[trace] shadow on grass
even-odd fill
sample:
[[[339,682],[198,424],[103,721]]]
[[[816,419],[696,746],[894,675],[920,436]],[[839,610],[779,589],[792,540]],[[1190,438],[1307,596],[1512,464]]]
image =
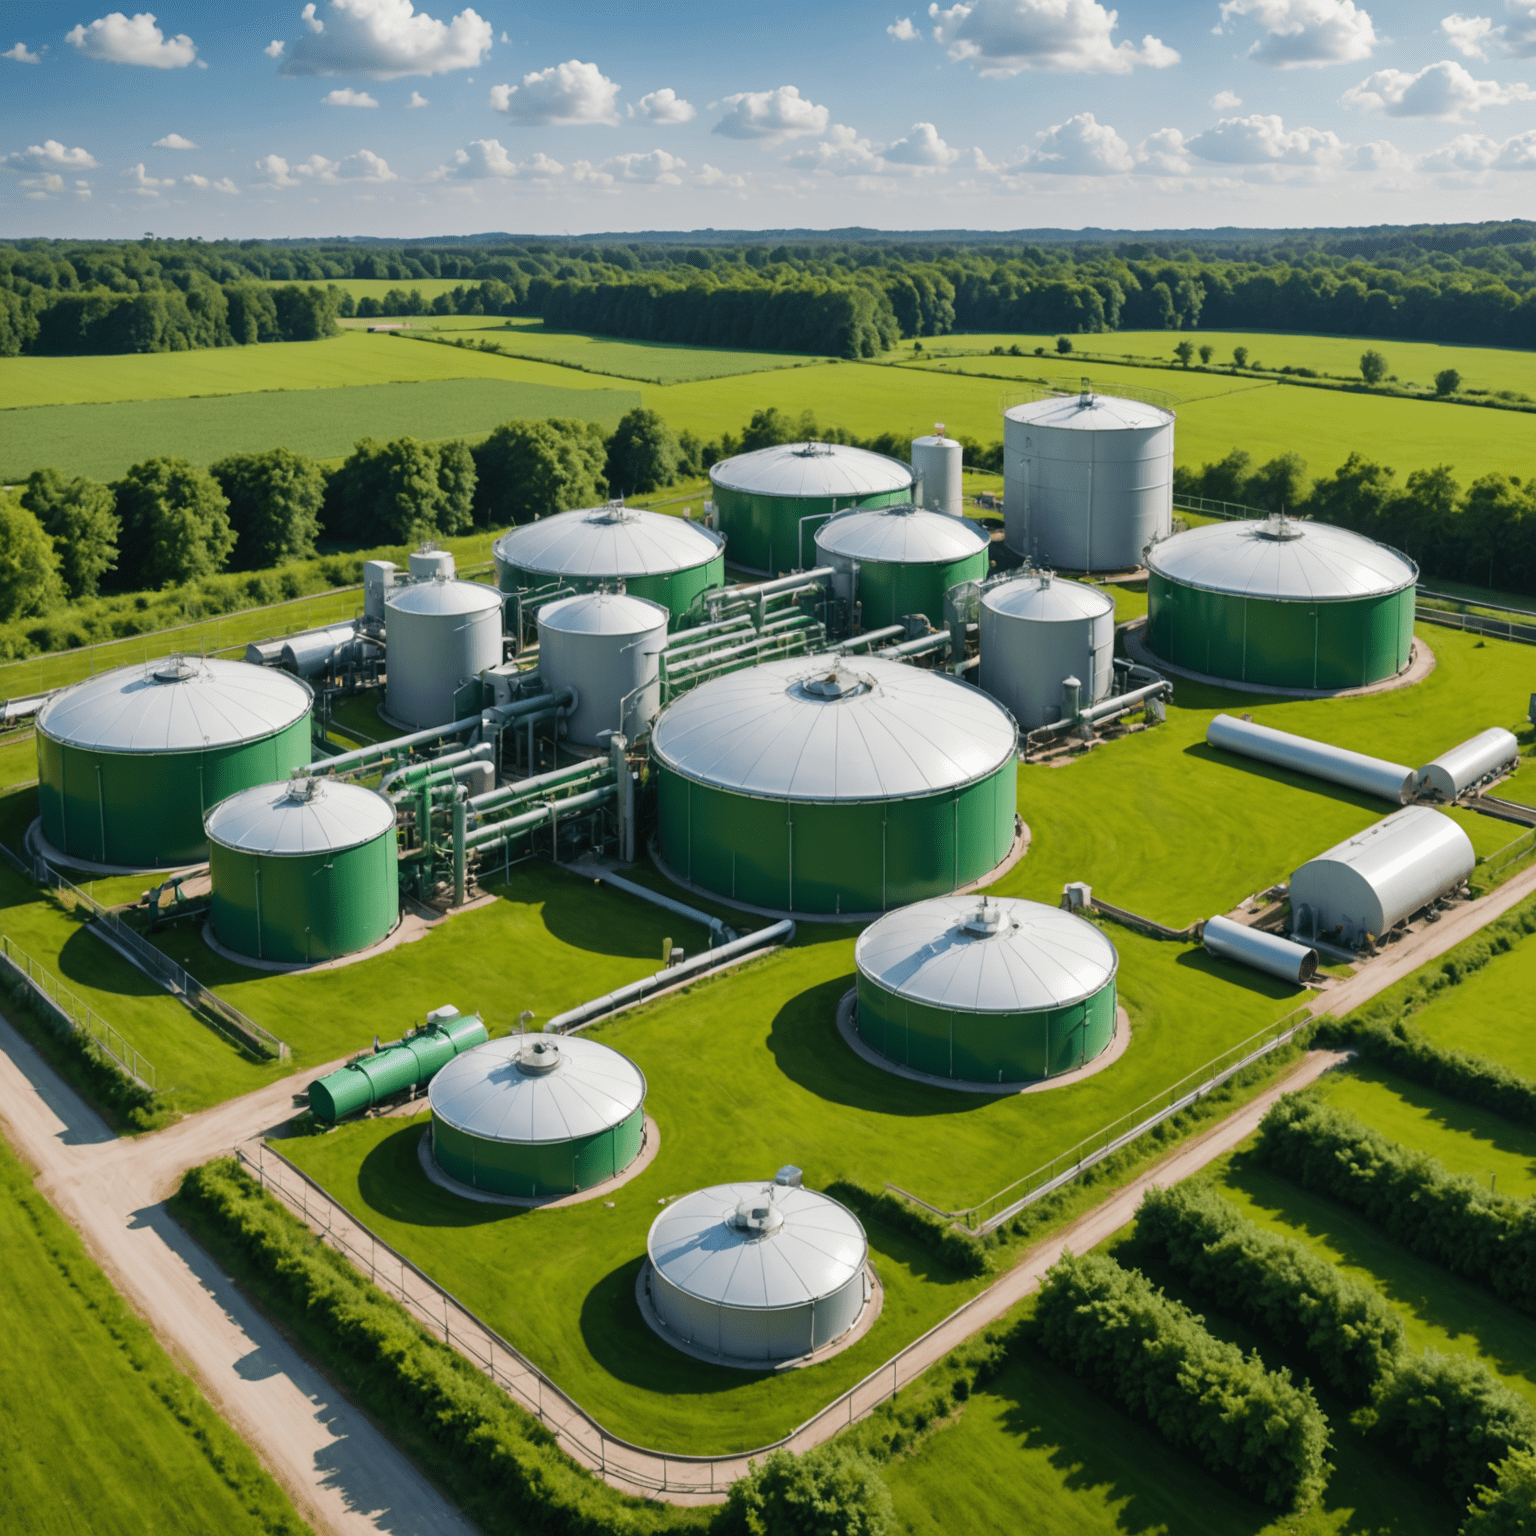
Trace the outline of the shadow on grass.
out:
[[[1313,793],[1382,816],[1382,803],[1378,798],[1349,790],[1344,787],[1309,775],[1291,771],[1220,749],[1212,748],[1202,740],[1194,743],[1184,749],[1184,755],[1228,769],[1236,769],[1255,776]]]
[[[370,1211],[395,1222],[421,1227],[450,1228],[484,1227],[534,1214],[526,1208],[479,1203],[443,1189],[427,1178],[419,1163],[418,1145],[427,1128],[420,1119],[404,1123],[400,1130],[382,1140],[366,1155],[358,1171],[358,1193]]]
[[[1175,965],[1278,1001],[1290,1000],[1301,1001],[1308,995],[1308,989],[1264,974],[1246,966],[1210,955],[1201,947],[1183,950],[1176,958]]]
[[[123,997],[144,997],[169,996],[165,990],[130,962],[96,933],[90,931],[83,920],[71,917],[77,925],[59,950],[56,969],[65,982],[78,986],[87,986]],[[39,957],[46,964],[46,957]]]

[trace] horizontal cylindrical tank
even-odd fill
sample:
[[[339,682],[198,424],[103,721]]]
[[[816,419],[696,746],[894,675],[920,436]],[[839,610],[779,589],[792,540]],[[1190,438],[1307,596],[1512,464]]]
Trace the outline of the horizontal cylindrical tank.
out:
[[[539,673],[552,691],[574,687],[578,706],[567,722],[570,741],[589,746],[600,745],[600,732],[620,731],[632,740],[645,731],[660,709],[659,655],[665,646],[670,613],[658,603],[624,593],[592,591],[541,605],[538,613]]]
[[[280,654],[281,665],[298,676],[307,679],[324,674],[333,666],[345,665],[363,659],[364,647],[353,624],[348,623],[295,634],[283,643]]]
[[[1326,939],[1356,948],[1370,936],[1377,938],[1470,878],[1477,860],[1467,833],[1451,817],[1425,806],[1411,806],[1397,812],[1297,868],[1290,883],[1293,935],[1301,939]]]
[[[822,656],[769,662],[707,681],[666,707],[652,731],[652,761],[658,777],[660,851],[673,871],[715,893],[771,910],[832,914],[880,911],[925,897],[950,893],[985,876],[1009,854],[1016,832],[1017,732],[1010,715],[982,692],[948,675],[884,659]]]
[[[458,720],[479,707],[479,674],[502,661],[502,598],[498,590],[482,584],[438,577],[391,591],[386,604],[386,711],[390,718],[412,728],[424,728]]]
[[[638,1067],[620,1052],[580,1036],[518,1035],[498,1039],[456,1060],[431,1082],[432,1156],[449,1176],[471,1187],[516,1197],[537,1198],[575,1193],[618,1175],[639,1155],[643,1143],[646,1079]]]
[[[1203,946],[1211,955],[1243,964],[1279,979],[1299,985],[1308,985],[1316,974],[1318,959],[1315,949],[1296,943],[1281,936],[1244,925],[1220,916],[1213,916],[1203,925]]]
[[[386,797],[360,786],[320,779],[302,778],[255,786],[218,803],[204,818],[210,853],[211,918],[215,935],[229,948],[263,961],[309,964],[359,952],[383,940],[399,921],[399,908],[395,809]]]
[[[1156,655],[1176,666],[1239,683],[1324,690],[1364,686],[1394,676],[1410,664],[1417,568],[1405,555],[1350,531],[1332,525],[1277,516],[1262,520],[1218,523],[1190,529],[1155,545],[1149,556],[1147,644]]]
[[[511,529],[494,543],[493,552],[499,588],[508,593],[562,582],[581,591],[622,582],[626,593],[659,603],[675,616],[685,614],[702,592],[722,585],[724,578],[724,539],[691,519],[616,504],[568,511]]]
[[[856,586],[865,630],[887,626],[908,615],[925,615],[936,628],[945,625],[944,594],[958,583],[981,580],[987,575],[990,536],[975,523],[938,511],[924,510],[909,502],[842,512],[820,525],[814,536],[814,567],[831,567],[837,574],[833,583],[844,596]]]
[[[944,435],[944,423],[937,423],[933,434],[916,437],[911,444],[911,465],[917,484],[919,505],[956,517],[963,516],[963,448],[959,442]]]
[[[1036,902],[1012,898],[944,897],[916,903],[885,915],[863,932],[855,948],[859,1037],[874,1050],[896,1062],[931,1075],[980,1083],[1011,1083],[1048,1078],[1080,1068],[1108,1048],[1116,1033],[1118,951],[1105,934],[1081,916]]]
[[[461,1015],[456,1008],[444,1007],[429,1014],[427,1023],[395,1044],[375,1051],[310,1084],[309,1105],[315,1119],[328,1124],[380,1103],[392,1095],[425,1084],[455,1056],[487,1042],[488,1032],[478,1015]]]
[[[1004,538],[1011,549],[1036,563],[1076,571],[1120,570],[1140,566],[1146,547],[1172,530],[1173,412],[1136,401],[1085,391],[1079,396],[1051,396],[1004,410]]]
[[[1101,589],[1040,572],[1024,575],[983,588],[979,604],[979,686],[1011,711],[1022,730],[1031,731],[1061,718],[1063,680],[1074,676],[1080,681],[1079,707],[1087,707],[1107,697],[1112,689],[1115,627],[1115,600]]]
[[[914,481],[912,468],[886,456],[844,445],[799,442],[766,448],[718,461],[710,470],[712,496],[733,564],[774,575],[814,566],[814,535],[821,522],[851,507],[873,507],[911,500]]]
[[[662,1326],[681,1343],[734,1362],[767,1365],[803,1357],[834,1342],[855,1325],[869,1297],[867,1239],[858,1218],[839,1202],[820,1192],[775,1184],[743,1182],[713,1186],[675,1199],[656,1217],[647,1238],[651,1305]]]
[[[1404,766],[1219,713],[1207,725],[1206,744],[1269,764],[1337,783],[1353,790],[1402,804],[1412,799],[1417,775]]]
[[[1417,786],[1419,794],[1432,794],[1450,802],[1476,784],[1518,764],[1520,748],[1517,738],[1508,730],[1494,727],[1484,731],[1433,759],[1418,771]]]
[[[92,862],[146,868],[191,864],[208,857],[203,817],[208,808],[247,786],[283,779],[310,760],[311,689],[285,672],[238,661],[172,657],[104,673],[51,696],[36,715],[39,797],[43,836],[65,854]]]

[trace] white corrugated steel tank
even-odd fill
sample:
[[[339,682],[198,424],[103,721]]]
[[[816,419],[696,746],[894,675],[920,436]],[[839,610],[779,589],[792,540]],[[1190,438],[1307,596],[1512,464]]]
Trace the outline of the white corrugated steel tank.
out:
[[[1010,549],[1039,564],[1077,571],[1121,570],[1139,566],[1145,547],[1171,533],[1174,413],[1163,408],[1113,396],[1096,396],[1086,391],[1080,396],[1056,396],[1011,407],[1004,412],[1005,540]]]
[[[1079,702],[1085,707],[1107,697],[1112,689],[1115,624],[1115,601],[1103,590],[1043,572],[1021,576],[983,588],[979,604],[979,686],[1004,705],[1025,732],[1055,722],[1061,716],[1063,679],[1075,676],[1083,684]]]
[[[717,1185],[679,1198],[657,1216],[648,1235],[651,1304],[662,1325],[689,1346],[736,1362],[768,1364],[802,1357],[835,1341],[856,1323],[869,1297],[866,1236],[856,1216],[836,1200],[813,1190],[761,1182]]]
[[[1309,941],[1332,937],[1350,947],[1358,946],[1367,934],[1378,937],[1470,878],[1476,861],[1468,834],[1453,819],[1427,806],[1408,806],[1299,867],[1291,877],[1290,896],[1294,937]]]
[[[465,682],[502,661],[502,598],[495,589],[482,584],[438,577],[391,591],[386,604],[386,712],[390,718],[418,729],[454,721],[455,694]]]
[[[921,506],[957,517],[963,516],[962,444],[944,435],[944,423],[936,423],[934,434],[916,437],[911,444],[911,466],[920,489],[916,498]]]
[[[659,657],[666,643],[670,612],[658,603],[621,593],[597,591],[564,598],[541,606],[538,612],[539,672],[553,691],[569,686],[576,690],[578,706],[567,722],[570,741],[589,746],[601,745],[599,732],[617,730],[632,738],[645,730],[660,709]]]
[[[1418,770],[1417,789],[1420,794],[1432,793],[1449,802],[1476,784],[1518,764],[1519,758],[1519,740],[1508,730],[1495,727],[1486,730],[1441,754]]]
[[[438,576],[448,579],[455,577],[456,571],[454,556],[450,551],[434,549],[423,549],[409,553],[408,559],[408,574],[412,581],[426,581]]]

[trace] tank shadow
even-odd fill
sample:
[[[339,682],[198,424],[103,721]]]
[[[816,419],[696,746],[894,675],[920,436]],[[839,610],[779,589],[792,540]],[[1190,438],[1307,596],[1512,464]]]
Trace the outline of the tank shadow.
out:
[[[1382,815],[1389,814],[1382,809],[1384,802],[1379,799],[1314,776],[1289,770],[1214,748],[1202,741],[1184,748],[1184,755],[1225,768],[1234,769],[1281,784],[1307,790]]]
[[[357,1175],[359,1192],[370,1211],[389,1219],[419,1227],[458,1228],[480,1227],[532,1214],[524,1208],[484,1204],[463,1198],[433,1184],[422,1171],[418,1158],[418,1144],[427,1127],[424,1117],[403,1124],[401,1130],[383,1139],[366,1155]]]
[[[92,987],[125,997],[167,996],[164,990],[101,938],[89,931],[83,921],[66,940],[59,952],[57,970],[65,982]]]
[[[1175,964],[1227,983],[1278,1001],[1303,997],[1308,989],[1265,974],[1245,965],[1209,955],[1203,948],[1190,948],[1177,955]]]
[[[668,937],[693,955],[708,946],[705,928],[586,877],[549,867],[526,865],[512,870],[509,881],[489,880],[484,887],[510,902],[540,903],[542,923],[553,938],[585,952],[635,958],[653,957],[659,967],[661,939]]]

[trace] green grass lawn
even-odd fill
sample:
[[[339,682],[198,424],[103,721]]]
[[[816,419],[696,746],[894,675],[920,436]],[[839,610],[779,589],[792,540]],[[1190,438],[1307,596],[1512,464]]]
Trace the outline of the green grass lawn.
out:
[[[1412,1024],[1423,1031],[1436,1044],[1494,1058],[1522,1076],[1536,1077],[1536,1029],[1532,1028],[1533,1000],[1536,996],[1536,939],[1528,937],[1456,986],[1449,989],[1412,1015]]]
[[[36,1190],[9,1146],[0,1139],[0,1242],[6,1257],[0,1269],[0,1314],[5,1318],[6,1362],[0,1373],[0,1421],[5,1427],[0,1473],[5,1529],[13,1533],[186,1533],[190,1536],[251,1536],[308,1531],[286,1496],[122,1300],[87,1254],[78,1237]]]

